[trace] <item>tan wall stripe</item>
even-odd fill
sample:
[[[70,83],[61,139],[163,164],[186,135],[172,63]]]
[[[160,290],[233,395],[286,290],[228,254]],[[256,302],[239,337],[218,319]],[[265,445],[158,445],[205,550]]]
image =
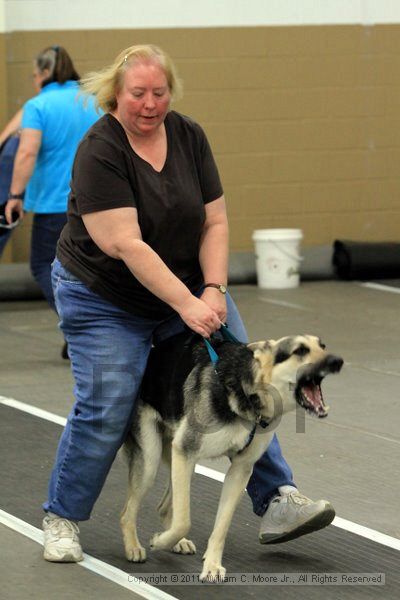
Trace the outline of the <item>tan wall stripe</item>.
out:
[[[231,227],[231,247],[234,252],[252,250],[251,234],[255,228],[294,227],[304,229],[304,245],[330,244],[336,238],[367,240],[398,239],[400,216],[400,25],[382,25],[371,27],[345,25],[337,26],[261,27],[188,29],[18,32],[0,36],[0,80],[8,85],[8,114],[12,114],[31,94],[31,62],[34,55],[46,45],[56,43],[65,45],[73,57],[81,73],[105,65],[123,48],[134,43],[146,42],[159,44],[169,52],[175,60],[185,84],[185,95],[176,108],[198,120],[205,127],[216,156],[226,193]],[[12,261],[26,260],[28,253],[28,224],[16,233],[13,244]],[[5,106],[4,92],[0,99],[1,107]]]

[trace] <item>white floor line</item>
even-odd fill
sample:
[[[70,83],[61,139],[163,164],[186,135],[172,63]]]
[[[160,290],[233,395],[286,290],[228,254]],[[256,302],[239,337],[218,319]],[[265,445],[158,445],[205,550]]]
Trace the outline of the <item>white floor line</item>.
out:
[[[400,539],[395,538],[372,529],[355,523],[345,519],[339,517],[335,517],[333,524],[337,527],[366,538],[373,541],[386,546],[394,549],[400,551]]]
[[[139,582],[134,576],[111,565],[84,553],[84,560],[76,564],[95,573],[110,581],[135,593],[141,597],[150,600],[176,600],[176,598],[162,591],[143,582]],[[43,532],[39,529],[8,513],[0,509],[0,523],[13,530],[38,543],[43,545]]]
[[[215,470],[199,464],[196,464],[195,469],[195,473],[196,473],[220,482],[224,482],[225,478],[225,473]]]
[[[369,282],[363,282],[365,283],[360,283],[360,286],[372,289],[393,293],[400,294],[400,288],[398,288],[382,284],[375,283]]]
[[[310,309],[304,306],[298,304],[292,303],[286,301],[263,297],[264,296],[259,296],[258,299],[262,302],[285,307],[286,308],[291,308],[300,310],[305,311],[309,311]]]
[[[339,517],[335,517],[332,524],[337,527],[365,538],[400,551],[400,539],[394,538],[388,535]],[[202,465],[196,465],[195,472],[203,475],[218,481],[223,482],[225,478],[224,474],[207,467],[203,467]]]
[[[2,396],[0,396],[0,404],[20,410],[27,413],[38,417],[42,419],[50,421],[62,426],[65,426],[67,419],[55,414],[23,402]]]
[[[340,528],[386,546],[400,551],[400,541],[399,539],[339,517],[335,517],[332,524]],[[37,408],[31,405],[8,398],[0,396],[0,404],[6,405],[61,425],[65,424],[66,420],[57,415]],[[197,464],[195,468],[195,472],[219,482],[223,482],[225,478],[225,474],[205,466]]]

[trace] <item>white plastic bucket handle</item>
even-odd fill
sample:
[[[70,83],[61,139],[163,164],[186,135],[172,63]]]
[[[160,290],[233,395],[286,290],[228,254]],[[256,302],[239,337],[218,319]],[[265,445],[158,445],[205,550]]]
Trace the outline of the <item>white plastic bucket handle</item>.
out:
[[[285,249],[280,246],[279,243],[274,240],[270,239],[269,238],[268,242],[272,243],[278,250],[284,254],[289,258],[296,261],[300,261],[304,260],[304,257],[299,255],[292,254]]]

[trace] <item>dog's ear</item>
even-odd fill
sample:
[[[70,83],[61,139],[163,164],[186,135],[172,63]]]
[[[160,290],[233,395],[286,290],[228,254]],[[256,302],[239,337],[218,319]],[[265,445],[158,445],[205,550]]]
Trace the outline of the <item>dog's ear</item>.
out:
[[[255,342],[247,344],[247,346],[250,350],[254,352],[257,350],[265,351],[270,349],[270,345],[268,341],[257,341],[259,342]]]
[[[271,346],[269,341],[260,341],[258,342],[251,343],[246,346],[253,352],[254,359],[258,360],[262,367],[266,367],[264,366],[271,361]]]
[[[270,341],[260,341],[258,342],[248,344],[248,348],[253,352],[253,371],[256,382],[265,381],[263,383],[271,381],[271,372],[273,361],[273,355]]]

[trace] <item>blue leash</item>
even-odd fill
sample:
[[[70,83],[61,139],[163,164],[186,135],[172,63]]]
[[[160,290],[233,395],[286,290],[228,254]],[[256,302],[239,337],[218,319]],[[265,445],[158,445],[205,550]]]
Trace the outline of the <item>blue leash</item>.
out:
[[[219,359],[219,357],[209,341],[205,338],[203,338],[203,340],[205,344],[210,357],[210,358],[215,370]]]
[[[205,338],[203,338],[205,344],[215,371],[216,371],[217,364],[219,360],[219,357],[209,340]],[[220,332],[224,340],[239,344],[241,343],[231,332],[226,324],[221,324]]]

